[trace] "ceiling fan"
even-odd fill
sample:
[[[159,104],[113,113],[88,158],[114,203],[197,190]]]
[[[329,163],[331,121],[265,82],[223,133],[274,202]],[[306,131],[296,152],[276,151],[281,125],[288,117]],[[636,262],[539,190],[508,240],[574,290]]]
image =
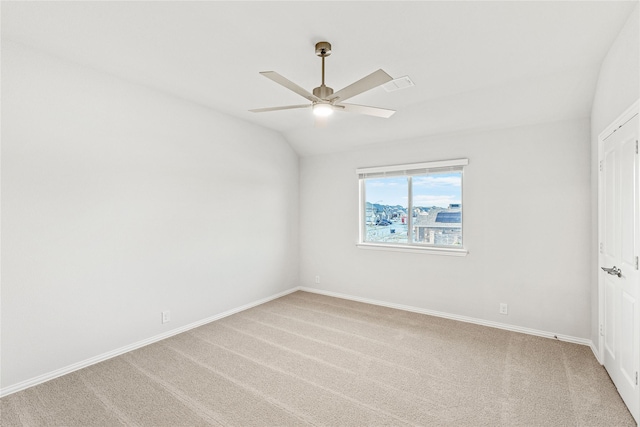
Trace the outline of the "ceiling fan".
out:
[[[264,71],[259,73],[264,76],[309,100],[311,104],[292,105],[248,110],[256,113],[282,110],[307,108],[311,107],[316,117],[325,117],[330,115],[336,110],[351,112],[373,116],[387,118],[394,114],[395,110],[345,103],[343,101],[393,80],[386,72],[380,69],[334,93],[333,89],[325,85],[325,58],[331,54],[331,44],[325,41],[316,43],[315,48],[316,55],[322,57],[322,82],[320,86],[313,89],[313,94],[274,71]]]

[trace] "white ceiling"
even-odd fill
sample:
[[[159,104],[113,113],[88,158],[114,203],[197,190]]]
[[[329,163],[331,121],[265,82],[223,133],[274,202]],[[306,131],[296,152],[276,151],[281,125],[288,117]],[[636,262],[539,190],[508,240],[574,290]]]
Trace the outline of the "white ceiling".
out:
[[[511,126],[589,116],[599,66],[615,37],[638,2],[505,1],[501,2],[468,1],[288,2],[109,2],[2,2],[2,39],[9,39],[177,96],[282,133],[298,153],[303,156],[344,150],[367,144],[455,132]],[[246,111],[253,108],[307,103],[305,99],[259,75],[259,71],[274,70],[310,91],[320,84],[321,60],[314,54],[314,43],[324,40],[331,42],[334,51],[326,63],[326,84],[337,90],[382,67],[393,77],[410,76],[416,86],[390,93],[379,87],[348,100],[355,103],[398,110],[389,120],[347,113],[335,113],[326,128],[314,128],[310,109],[255,114]]]

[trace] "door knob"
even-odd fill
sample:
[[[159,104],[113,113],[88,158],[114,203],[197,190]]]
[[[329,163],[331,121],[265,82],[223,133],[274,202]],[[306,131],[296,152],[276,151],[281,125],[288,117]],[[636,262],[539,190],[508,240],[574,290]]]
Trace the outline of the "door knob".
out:
[[[615,266],[614,266],[611,268],[601,267],[602,270],[611,275],[615,275],[619,277],[621,277],[622,272],[621,269],[620,269]]]

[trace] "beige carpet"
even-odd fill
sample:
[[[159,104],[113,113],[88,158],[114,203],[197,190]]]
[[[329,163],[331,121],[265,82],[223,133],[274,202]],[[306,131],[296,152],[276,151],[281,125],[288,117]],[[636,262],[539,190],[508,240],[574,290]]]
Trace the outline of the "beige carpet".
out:
[[[268,303],[1,399],[1,426],[198,426],[202,425],[273,426],[325,425],[332,426],[424,425],[428,426],[631,426],[635,424],[603,368],[597,362],[588,347],[307,293],[297,292]]]

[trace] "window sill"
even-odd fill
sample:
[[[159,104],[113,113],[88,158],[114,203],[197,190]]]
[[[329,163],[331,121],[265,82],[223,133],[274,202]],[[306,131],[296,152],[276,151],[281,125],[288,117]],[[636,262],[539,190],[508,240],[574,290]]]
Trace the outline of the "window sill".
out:
[[[468,254],[468,250],[464,249],[448,248],[423,247],[419,246],[399,245],[384,244],[363,243],[357,243],[356,246],[361,249],[374,250],[417,253],[436,255],[453,256],[465,256]]]

